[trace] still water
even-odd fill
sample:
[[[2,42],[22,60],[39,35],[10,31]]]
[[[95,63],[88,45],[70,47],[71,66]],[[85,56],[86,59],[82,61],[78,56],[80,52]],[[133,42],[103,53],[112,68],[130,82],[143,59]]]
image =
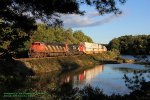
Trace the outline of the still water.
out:
[[[141,65],[135,64],[129,64],[123,63],[125,64],[107,64],[96,66],[93,68],[84,70],[84,71],[74,74],[69,73],[65,73],[61,79],[64,83],[70,83],[74,86],[72,87],[78,87],[82,89],[85,85],[91,85],[93,87],[99,87],[104,93],[108,95],[115,94],[119,94],[121,95],[128,94],[132,91],[128,89],[125,84],[125,80],[123,79],[124,75],[125,74],[131,77],[135,74],[132,73],[135,71],[146,71],[150,70],[150,66]],[[150,75],[149,74],[148,72],[146,73],[144,73],[143,76],[146,80],[146,81],[150,81],[150,78],[146,77]]]

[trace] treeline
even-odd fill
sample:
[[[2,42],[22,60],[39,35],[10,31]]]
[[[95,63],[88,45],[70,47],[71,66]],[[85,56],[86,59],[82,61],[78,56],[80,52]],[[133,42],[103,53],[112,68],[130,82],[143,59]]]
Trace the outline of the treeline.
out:
[[[16,41],[14,45],[9,43],[13,41],[10,40],[6,41],[4,41],[3,45],[0,45],[1,50],[2,49],[6,49],[6,50],[10,48],[11,46],[11,51],[18,52],[26,50],[28,50],[28,49],[30,46],[32,42],[37,42],[52,43],[52,42],[57,43],[66,43],[66,41],[71,44],[83,42],[93,42],[93,41],[89,36],[85,35],[82,31],[78,30],[79,31],[74,31],[71,29],[65,29],[61,27],[47,27],[46,25],[42,24],[38,24],[37,26],[37,30],[30,32],[30,39],[26,41],[23,42],[24,43],[20,45],[22,46],[18,46],[20,42],[21,44],[22,42],[24,38],[23,39],[21,38],[20,40]],[[19,31],[18,33],[21,35],[21,34],[25,34],[25,32]],[[26,35],[22,36],[22,37],[26,37],[24,36]],[[18,36],[18,40],[19,38],[20,36]],[[27,34],[29,34],[28,32]],[[15,38],[17,38],[16,36]]]
[[[150,54],[150,35],[139,35],[135,36],[129,35],[125,35],[127,36],[122,36],[118,38],[115,38],[109,42],[108,47],[109,50],[116,49],[114,50],[119,50],[121,54],[126,54],[137,55],[146,54]]]
[[[78,30],[79,31],[74,31],[71,29],[65,29],[61,27],[47,27],[46,25],[42,24],[38,24],[36,30],[29,33],[26,33],[20,30],[17,30],[19,31],[15,33],[18,35],[9,35],[14,31],[10,29],[4,30],[3,35],[4,33],[8,33],[8,35],[6,35],[10,37],[6,38],[8,37],[5,37],[4,38],[2,44],[0,39],[1,46],[0,44],[0,53],[4,51],[9,50],[9,52],[20,53],[20,52],[28,50],[32,42],[36,42],[34,41],[48,43],[55,42],[62,43],[66,43],[66,41],[70,44],[76,44],[82,42],[93,42],[93,41],[89,36],[85,35],[82,31]]]
[[[31,40],[25,43],[26,47],[25,45],[26,48],[24,49],[28,49],[28,48],[32,42],[37,42],[52,43],[64,43],[68,42],[70,44],[77,44],[81,42],[93,42],[93,41],[89,36],[85,35],[82,31],[78,30],[79,31],[73,31],[70,27],[69,29],[65,29],[61,27],[48,27],[42,24],[39,24],[37,28],[37,30],[30,34],[32,34],[32,35],[30,39]]]
[[[90,37],[86,35],[81,31],[80,30],[78,31],[74,31],[74,33],[72,29],[66,29],[59,27],[46,27],[45,25],[41,24],[39,24],[37,29],[33,34],[31,38],[31,41],[47,42],[64,42],[69,41],[67,42],[72,43],[87,42],[93,42],[93,41]]]

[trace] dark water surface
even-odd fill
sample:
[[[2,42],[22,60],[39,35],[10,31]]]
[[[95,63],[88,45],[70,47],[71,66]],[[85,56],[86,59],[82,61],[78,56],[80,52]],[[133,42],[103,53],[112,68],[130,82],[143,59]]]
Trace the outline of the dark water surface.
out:
[[[132,91],[128,89],[125,84],[125,80],[123,79],[124,75],[125,74],[131,77],[135,74],[132,73],[135,71],[145,71],[150,70],[150,66],[141,65],[137,64],[129,64],[123,63],[125,64],[107,64],[96,66],[93,68],[85,70],[79,73],[74,74],[64,73],[63,77],[60,79],[65,83],[70,83],[75,87],[83,88],[85,85],[89,85],[89,84],[93,87],[98,87],[103,90],[104,93],[108,95],[115,94],[119,94],[121,95],[128,94]],[[148,72],[143,74],[143,77],[145,77],[146,81],[150,81],[149,78],[146,77],[150,75],[149,74]]]

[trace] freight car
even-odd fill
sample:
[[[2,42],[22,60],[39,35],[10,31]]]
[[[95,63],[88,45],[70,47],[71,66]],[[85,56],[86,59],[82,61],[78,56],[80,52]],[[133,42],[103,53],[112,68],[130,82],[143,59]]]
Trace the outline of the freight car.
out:
[[[106,47],[96,43],[81,42],[80,44],[72,44],[68,45],[66,42],[65,44],[59,43],[47,43],[37,42],[33,42],[31,45],[31,46],[28,53],[29,57],[33,57],[37,58],[42,57],[59,56],[73,55],[88,54],[103,53],[101,52],[107,51]]]
[[[83,47],[83,52],[86,54],[95,54],[105,52],[107,51],[107,48],[104,46],[100,44],[96,43],[83,42],[81,43]]]

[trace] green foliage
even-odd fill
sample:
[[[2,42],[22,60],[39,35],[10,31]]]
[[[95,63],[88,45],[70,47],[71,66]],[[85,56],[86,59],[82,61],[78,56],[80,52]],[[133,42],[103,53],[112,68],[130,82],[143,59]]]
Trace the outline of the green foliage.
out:
[[[120,56],[120,53],[116,50],[111,50],[113,51],[109,51],[98,54],[94,55],[92,55],[93,58],[98,61],[105,60],[114,60]]]
[[[85,35],[84,34],[82,31],[75,31],[73,35],[79,42],[93,42],[93,40],[89,37]]]
[[[0,0],[0,53],[9,54],[13,52],[20,52],[19,48],[24,48],[26,40],[27,41],[29,41],[31,34],[32,36],[31,31],[36,30],[37,27],[36,22],[37,19],[43,22],[48,25],[56,27],[57,26],[62,26],[62,20],[60,20],[60,14],[78,14],[83,15],[85,11],[81,11],[79,8],[80,5],[84,3],[84,4],[92,6],[96,8],[97,10],[101,15],[111,13],[119,14],[120,10],[116,7],[116,3],[118,2],[122,4],[124,4],[126,0],[111,0],[107,1],[105,0],[101,1],[97,0],[92,1],[88,0],[80,0],[82,1],[76,0]],[[39,41],[42,38],[44,38],[43,42],[44,41],[49,41],[49,36],[52,37],[50,41],[55,41],[59,42],[60,41],[64,41],[64,37],[63,39],[60,34],[55,36],[52,32],[50,32],[51,34],[46,35],[42,37],[38,37]],[[77,42],[79,41],[75,39],[71,39],[73,38],[72,33],[71,35],[68,33],[71,38],[70,41],[71,43],[75,41]],[[42,31],[45,32],[42,34],[50,33],[48,32]],[[88,41],[91,41],[87,36]],[[53,33],[57,35],[58,32]],[[41,31],[44,29],[40,29]],[[59,33],[61,30],[60,28]]]
[[[68,43],[72,43],[73,45],[73,43],[86,42],[93,42],[91,38],[90,37],[85,35],[82,31],[75,31],[74,33],[72,29],[66,29],[59,27],[46,27],[46,25],[40,24],[39,23],[37,30],[38,31],[35,31],[31,38],[31,42],[36,41],[49,43],[52,42],[58,42],[65,43],[67,41]]]
[[[25,42],[30,40],[30,34],[27,33],[29,32],[24,30],[20,28],[18,28],[16,27],[11,24],[6,23],[3,19],[1,19],[0,26],[0,56],[3,52],[3,56],[4,54],[6,59],[7,57],[10,58],[10,59],[12,58],[7,56],[10,55],[8,56],[13,56],[10,54],[14,54],[19,52],[20,50],[25,48]]]
[[[9,23],[11,23],[15,26],[25,29],[24,25],[25,27],[26,25],[26,29],[31,27],[28,26],[32,25],[34,25],[30,23],[30,24],[27,22],[35,21],[36,19],[40,19],[46,23],[51,24],[49,25],[61,24],[62,22],[59,18],[59,14],[57,13],[66,14],[73,14],[71,13],[80,14],[84,14],[85,11],[80,11],[79,6],[84,3],[84,4],[92,6],[96,8],[98,12],[102,15],[104,14],[113,13],[117,14],[121,12],[120,11],[117,7],[116,4],[118,2],[122,4],[124,4],[126,0],[93,0],[95,1],[89,0],[50,0],[52,1],[46,0],[7,0],[0,0],[0,11],[1,15],[0,18],[1,18]]]
[[[70,44],[76,44],[82,42],[93,42],[91,38],[90,37],[85,35],[82,31],[78,31],[74,32],[73,31],[72,29],[65,29],[61,27],[46,27],[46,25],[42,24],[38,24],[37,30],[35,31],[30,32],[30,36],[29,34],[22,31],[18,29],[13,30],[12,28],[8,27],[4,29],[1,29],[1,32],[3,32],[3,36],[2,34],[1,37],[0,37],[2,41],[0,41],[0,52],[6,51],[11,52],[15,52],[17,57],[27,57],[27,55],[23,54],[23,52],[25,53],[29,48],[32,42],[38,41],[41,42],[48,43],[57,42],[62,43],[66,43],[66,41]],[[22,55],[22,56],[20,55],[21,53]]]
[[[125,36],[122,36],[118,38],[116,38],[110,41],[109,45],[108,46],[110,50],[114,49],[119,50],[121,54],[150,54],[150,45],[149,47],[150,43],[150,35],[138,35],[136,36],[129,35]]]

